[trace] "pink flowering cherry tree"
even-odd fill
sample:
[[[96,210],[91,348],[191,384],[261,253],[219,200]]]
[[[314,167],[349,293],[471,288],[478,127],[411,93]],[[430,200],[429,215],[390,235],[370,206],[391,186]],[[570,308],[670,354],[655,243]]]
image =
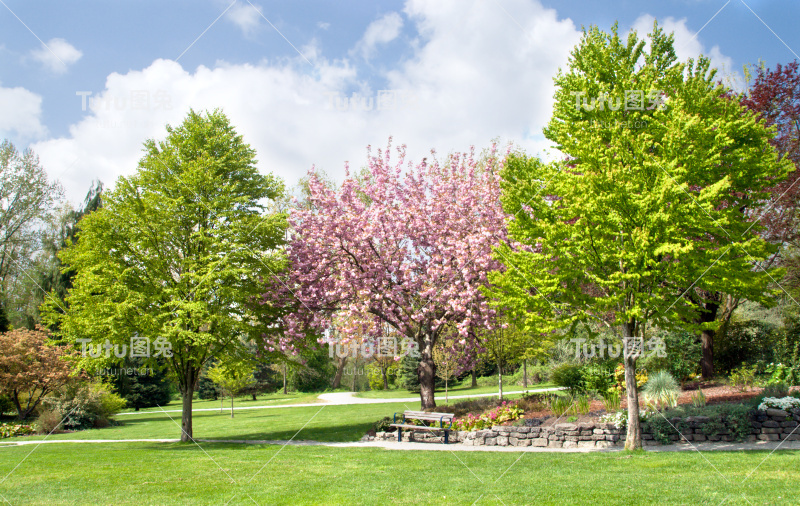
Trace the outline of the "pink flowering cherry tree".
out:
[[[502,163],[494,147],[478,161],[473,150],[448,156],[444,163],[423,159],[418,165],[404,165],[405,146],[397,147],[397,161],[391,160],[391,139],[386,151],[379,150],[374,157],[368,147],[368,166],[358,178],[348,175],[339,189],[325,183],[311,170],[308,180],[308,205],[290,211],[290,224],[293,230],[288,252],[290,265],[285,278],[271,281],[264,299],[293,300],[294,309],[283,318],[284,333],[270,344],[272,349],[291,350],[310,335],[317,335],[332,327],[333,318],[348,324],[335,326],[343,339],[363,337],[365,330],[380,329],[385,322],[406,337],[420,355],[419,373],[422,408],[434,407],[435,364],[431,353],[441,335],[456,329],[461,349],[470,357],[480,346],[473,329],[492,327],[495,313],[482,291],[489,271],[503,268],[492,256],[492,247],[505,237],[504,215],[499,200],[499,170]],[[398,357],[406,350],[398,349]]]

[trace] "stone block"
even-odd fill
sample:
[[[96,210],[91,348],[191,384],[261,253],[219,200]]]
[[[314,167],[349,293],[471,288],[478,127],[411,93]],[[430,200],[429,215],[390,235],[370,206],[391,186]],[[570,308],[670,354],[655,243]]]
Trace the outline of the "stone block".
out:
[[[579,441],[578,444],[578,448],[595,448],[596,446],[594,441]]]
[[[547,447],[550,448],[562,448],[562,444],[564,444],[560,441],[549,441]]]
[[[578,436],[578,441],[592,441],[593,439],[593,435],[580,435],[582,436]]]
[[[531,442],[532,446],[537,447],[547,447],[548,445],[548,440],[544,438],[536,438],[531,440]]]
[[[487,446],[496,446],[498,438],[496,437],[486,437],[483,443]]]
[[[512,436],[508,438],[508,445],[511,446],[520,446],[518,445],[519,439],[516,437]]]
[[[781,421],[780,425],[785,428],[785,427],[789,427],[793,428],[798,426],[798,422],[793,420],[790,420],[782,422]]]
[[[692,440],[698,442],[706,441],[707,439],[706,435],[704,434],[693,434],[692,436]]]
[[[559,430],[558,429],[566,431],[578,430],[578,426],[576,424],[570,423],[560,423],[555,425],[555,429]]]
[[[783,429],[779,427],[777,428],[772,428],[766,427],[761,429],[762,434],[779,434],[783,432]]]
[[[564,441],[572,442],[576,442],[579,440],[579,436],[574,436],[568,435],[563,437]]]
[[[610,441],[595,441],[597,442],[595,444],[597,448],[606,448],[613,447],[614,443]]]
[[[780,440],[780,438],[778,434],[761,434],[757,436],[758,439],[764,441],[776,441]]]
[[[779,418],[785,418],[791,415],[786,411],[778,409],[777,409],[770,408],[766,410],[766,415],[770,417]]]
[[[779,422],[772,420],[768,420],[764,422],[763,421],[762,427],[771,428],[776,428],[781,426]]]
[[[532,440],[528,439],[519,439],[516,446],[527,447],[525,446],[530,446],[532,442]]]
[[[568,441],[564,441],[561,447],[565,449],[576,448],[578,447],[578,442]]]

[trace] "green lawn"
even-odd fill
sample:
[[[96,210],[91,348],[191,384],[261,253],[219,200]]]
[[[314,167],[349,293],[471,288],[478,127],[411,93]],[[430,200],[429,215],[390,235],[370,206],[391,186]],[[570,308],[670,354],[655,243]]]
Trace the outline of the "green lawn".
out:
[[[449,388],[449,395],[457,396],[464,395],[489,394],[498,394],[498,389],[497,385],[472,387],[469,378],[463,383]],[[403,389],[396,389],[394,390],[374,390],[357,393],[356,396],[366,398],[403,398],[418,397],[420,394]],[[525,391],[526,389],[520,386],[508,386],[503,389],[504,395],[508,393],[520,393]],[[554,388],[556,385],[549,383],[543,383],[539,384],[531,385],[526,390],[535,390],[547,388]],[[436,398],[437,402],[444,402],[445,393],[444,388],[436,389]]]
[[[31,452],[32,447],[0,448],[0,494],[9,504],[314,504],[715,504],[797,504],[797,484],[800,479],[800,452],[776,452],[767,458],[768,452],[652,453],[637,454],[607,453],[594,454],[397,451],[369,448],[293,447],[216,444],[171,444],[128,443],[93,445],[42,445]],[[764,460],[750,479],[746,477]]]
[[[193,430],[195,438],[278,440],[291,438],[301,427],[306,427],[296,438],[323,441],[357,441],[371,428],[376,421],[395,412],[410,409],[421,409],[418,402],[356,405],[325,405],[305,407],[242,410],[235,412],[235,417],[231,419],[229,410],[221,414],[217,411],[193,413]],[[142,412],[144,413],[117,417],[122,425],[63,434],[53,434],[46,439],[167,439],[180,437],[180,413]],[[25,439],[44,439],[46,436],[30,436]]]
[[[274,393],[272,394],[263,394],[258,396],[256,401],[253,401],[251,396],[238,397],[234,399],[234,407],[263,406],[289,404],[304,404],[321,402],[318,398],[316,393]],[[220,408],[220,400],[201,400],[195,399],[193,402],[193,410],[202,409],[216,409]],[[168,405],[162,406],[164,410],[181,410],[181,401],[179,397],[175,397]],[[139,412],[159,412],[162,410],[158,407],[142,408]],[[230,397],[225,397],[223,405],[223,409],[230,411]],[[133,412],[133,410],[127,408],[122,411],[129,412]]]

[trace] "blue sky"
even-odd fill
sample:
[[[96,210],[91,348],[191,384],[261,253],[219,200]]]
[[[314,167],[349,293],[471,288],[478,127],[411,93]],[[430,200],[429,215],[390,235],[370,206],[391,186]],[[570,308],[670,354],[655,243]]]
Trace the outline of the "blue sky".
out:
[[[558,1],[554,0],[300,1],[231,0],[74,2],[0,0],[0,135],[37,152],[51,175],[63,181],[69,199],[79,202],[93,178],[112,186],[118,176],[134,172],[144,139],[163,137],[165,123],[178,123],[189,109],[224,108],[238,129],[257,150],[260,170],[275,172],[292,184],[314,164],[341,178],[345,160],[356,166],[364,162],[366,145],[385,146],[391,134],[397,143],[406,143],[415,161],[433,147],[442,152],[486,146],[494,138],[515,142],[531,152],[542,154],[549,144],[540,135],[551,108],[552,77],[578,39],[581,27],[595,24],[606,30],[617,20],[622,30],[650,27],[654,17],[675,33],[680,58],[709,54],[714,64],[741,82],[741,66],[763,59],[769,67],[794,60],[800,50],[800,33],[796,28],[800,5],[796,0]],[[99,99],[84,110],[80,94]],[[378,111],[377,100],[386,100]]]

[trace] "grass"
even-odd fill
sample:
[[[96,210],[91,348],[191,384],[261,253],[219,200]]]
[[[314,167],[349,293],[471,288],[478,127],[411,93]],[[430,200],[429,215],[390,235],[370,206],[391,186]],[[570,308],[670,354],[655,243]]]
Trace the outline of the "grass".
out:
[[[394,451],[376,448],[284,447],[273,445],[187,444],[116,443],[97,445],[43,445],[32,451],[33,447],[0,447],[0,495],[11,504],[324,504],[598,504],[796,504],[796,485],[800,479],[800,452],[763,452],[654,453],[598,453],[594,454]]]
[[[380,419],[400,411],[421,409],[418,403],[395,403],[356,405],[325,405],[305,407],[243,410],[235,412],[235,417],[231,419],[229,410],[221,414],[217,411],[193,413],[193,437],[204,439],[223,439],[284,440],[292,438],[300,428],[305,427],[297,439],[324,441],[357,441]],[[140,414],[117,417],[123,425],[48,436],[47,440],[58,439],[172,439],[180,437],[180,413],[139,412]],[[28,436],[24,440],[43,440],[46,436]]]
[[[318,399],[318,393],[291,393],[285,394],[281,393],[263,394],[258,396],[256,401],[253,401],[251,396],[234,397],[234,408],[244,407],[289,404],[301,404],[322,402]],[[219,399],[215,400],[204,400],[194,399],[193,404],[193,410],[204,409],[219,409],[221,403]],[[181,401],[179,396],[174,396],[168,405],[162,406],[167,411],[181,409]],[[162,410],[156,406],[149,408],[142,408],[139,412],[159,412]],[[223,404],[223,410],[226,409],[230,412],[230,397],[225,397]],[[123,412],[133,412],[133,409],[125,408]]]
[[[448,396],[487,394],[498,394],[498,388],[496,384],[489,386],[480,386],[473,388],[471,386],[471,381],[468,377],[465,381],[448,389]],[[356,393],[357,397],[378,399],[404,398],[418,397],[420,394],[403,389],[395,389],[393,390],[374,390]],[[524,392],[526,389],[520,386],[504,386],[503,390],[504,394]],[[552,388],[556,386],[550,383],[543,383],[528,386],[527,390],[536,390],[546,388]],[[436,389],[436,396],[437,402],[444,399],[445,395],[444,388]]]

